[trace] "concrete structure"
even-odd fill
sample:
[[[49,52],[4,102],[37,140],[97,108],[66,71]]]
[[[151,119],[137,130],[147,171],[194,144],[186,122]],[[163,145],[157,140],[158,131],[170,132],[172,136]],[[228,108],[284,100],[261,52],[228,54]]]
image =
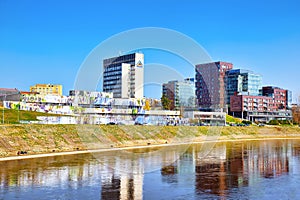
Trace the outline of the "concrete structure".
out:
[[[195,108],[195,90],[194,79],[192,78],[188,78],[183,81],[169,81],[168,83],[164,83],[162,87],[162,95],[166,96],[167,98],[171,100],[171,110],[176,109],[180,109],[180,107],[187,108]]]
[[[278,87],[268,86],[262,88],[262,92],[263,96],[271,97],[273,100],[273,109],[276,110],[286,110],[288,106],[288,97],[287,99],[288,94],[288,90],[283,89]]]
[[[196,65],[196,84],[195,82],[196,90],[196,96],[198,105],[200,109],[220,111],[227,111],[226,104],[227,97],[226,90],[226,86],[225,79],[226,71],[233,69],[233,64],[219,61],[220,62],[215,62]]]
[[[37,84],[33,86],[30,86],[30,92],[36,92],[42,95],[52,94],[54,95],[58,95],[62,96],[62,85],[48,84]]]
[[[281,111],[273,111],[267,112],[251,111],[247,113],[247,119],[254,122],[254,121],[263,122],[268,122],[271,120],[292,120],[293,118],[292,111],[288,110],[283,110]]]
[[[259,90],[261,89],[262,85],[262,76],[251,71],[247,70],[238,69],[234,69],[226,72],[226,82],[227,100],[227,104],[230,104],[230,97],[234,95],[237,91],[240,94],[254,96],[258,96],[259,94]]]
[[[114,98],[143,98],[144,94],[143,88],[144,86],[144,54],[140,53],[132,53],[134,54],[129,54],[121,56],[105,59],[103,61],[103,67],[104,71],[103,76],[103,92],[112,92]]]
[[[226,113],[224,112],[210,112],[192,111],[185,111],[184,113],[184,117],[186,118],[193,119],[197,119],[199,120],[199,124],[217,126],[225,126],[226,122]]]

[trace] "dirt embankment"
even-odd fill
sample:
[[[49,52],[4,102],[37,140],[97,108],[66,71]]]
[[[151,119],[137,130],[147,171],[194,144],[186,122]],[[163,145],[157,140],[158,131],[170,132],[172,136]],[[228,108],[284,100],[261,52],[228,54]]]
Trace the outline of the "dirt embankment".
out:
[[[208,136],[212,136],[213,139],[220,140],[252,139],[271,138],[291,138],[300,137],[300,127],[196,127],[156,126],[125,126],[103,125],[0,125],[0,157],[16,156],[18,151],[27,152],[28,155],[49,153],[56,152],[65,152],[92,149],[108,149],[113,147],[142,146],[156,144],[195,142],[200,142],[208,140]]]

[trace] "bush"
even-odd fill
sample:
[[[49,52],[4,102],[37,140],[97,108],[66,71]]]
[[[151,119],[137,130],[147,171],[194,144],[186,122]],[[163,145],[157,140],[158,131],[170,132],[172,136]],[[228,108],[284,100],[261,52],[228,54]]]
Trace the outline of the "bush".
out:
[[[247,120],[243,120],[242,123],[246,125],[251,125],[252,123],[252,122]]]
[[[272,120],[267,124],[272,125],[292,125],[293,124],[292,121],[288,120]]]
[[[279,125],[280,124],[278,120],[272,120],[267,124],[272,125]]]

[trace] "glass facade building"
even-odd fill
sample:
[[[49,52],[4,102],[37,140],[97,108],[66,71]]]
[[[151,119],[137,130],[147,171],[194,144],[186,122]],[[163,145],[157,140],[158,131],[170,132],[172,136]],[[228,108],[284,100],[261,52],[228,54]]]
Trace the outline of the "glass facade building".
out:
[[[170,81],[167,83],[163,84],[163,86],[162,91],[164,96],[171,100],[171,109],[178,109],[181,107],[190,108],[194,108],[195,106],[195,89],[194,78],[188,78],[183,81]]]
[[[227,100],[227,104],[230,104],[230,97],[237,93],[244,95],[257,96],[259,96],[260,92],[260,90],[262,87],[262,76],[251,71],[247,70],[238,69],[234,69],[226,72],[226,82]]]

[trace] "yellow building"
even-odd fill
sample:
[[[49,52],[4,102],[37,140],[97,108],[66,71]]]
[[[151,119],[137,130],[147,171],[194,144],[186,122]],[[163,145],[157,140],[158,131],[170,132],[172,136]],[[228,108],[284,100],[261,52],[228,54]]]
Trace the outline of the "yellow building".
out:
[[[62,95],[62,85],[45,84],[37,84],[35,85],[30,87],[30,92],[37,92],[42,95],[52,94],[57,95],[63,96]]]

